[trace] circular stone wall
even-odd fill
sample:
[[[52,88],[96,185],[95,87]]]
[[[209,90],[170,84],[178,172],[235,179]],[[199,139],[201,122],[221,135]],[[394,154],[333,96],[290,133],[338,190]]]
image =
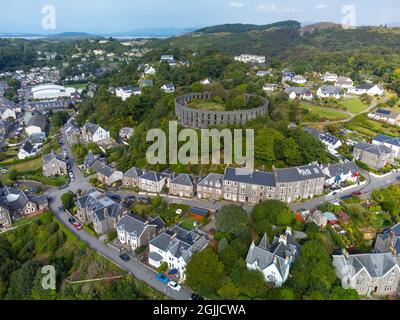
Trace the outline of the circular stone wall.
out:
[[[262,106],[252,109],[229,111],[213,111],[193,109],[187,106],[188,103],[195,99],[212,99],[212,94],[208,92],[203,93],[191,93],[176,98],[175,103],[175,112],[179,121],[183,126],[201,129],[205,129],[214,126],[240,125],[259,116],[267,113],[269,102],[264,97],[258,96],[262,102]],[[248,99],[254,95],[246,94],[246,99]]]

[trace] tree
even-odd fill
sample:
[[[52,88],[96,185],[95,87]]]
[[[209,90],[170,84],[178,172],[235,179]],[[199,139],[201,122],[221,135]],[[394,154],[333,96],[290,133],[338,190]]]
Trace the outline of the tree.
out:
[[[339,286],[335,286],[332,291],[331,298],[333,300],[345,300],[347,301],[352,300],[359,300],[360,298],[359,294],[358,294],[357,290],[351,289],[345,289]]]
[[[289,138],[284,141],[283,153],[285,158],[285,161],[288,165],[293,166],[300,165],[302,161],[302,156],[299,147],[296,142],[293,138]]]
[[[231,281],[228,281],[225,285],[218,290],[218,294],[221,298],[223,300],[236,300],[238,297],[240,293],[240,291],[238,287]]]
[[[51,126],[57,129],[60,128],[67,122],[69,115],[68,111],[61,111],[53,113],[53,114],[50,119],[50,122]]]
[[[269,233],[271,230],[271,225],[278,226],[289,226],[293,223],[294,219],[293,214],[286,204],[280,201],[276,200],[269,200],[256,205],[254,208],[252,213],[254,229],[261,235],[265,233]]]
[[[75,204],[74,201],[74,194],[70,191],[66,193],[64,193],[61,197],[61,201],[65,209],[69,211],[73,208]]]
[[[206,296],[215,295],[220,288],[222,287],[224,279],[224,266],[212,248],[206,248],[205,250],[195,253],[187,265],[186,269],[187,285],[201,295]]]
[[[233,205],[229,205],[222,208],[216,215],[216,230],[220,232],[233,234],[239,231],[248,224],[248,219],[247,212],[243,208]]]

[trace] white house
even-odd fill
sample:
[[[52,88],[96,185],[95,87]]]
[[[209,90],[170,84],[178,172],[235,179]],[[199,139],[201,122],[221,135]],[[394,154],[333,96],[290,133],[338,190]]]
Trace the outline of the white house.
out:
[[[339,185],[343,182],[348,181],[354,184],[358,182],[360,177],[359,170],[355,162],[349,162],[347,163],[339,164],[335,164],[327,167],[322,170],[326,177],[326,185],[332,186],[335,185]]]
[[[373,139],[372,143],[376,145],[383,145],[391,149],[395,152],[395,158],[400,159],[400,137],[390,137],[385,135],[379,134]]]
[[[257,270],[262,272],[266,282],[274,284],[277,287],[281,287],[286,281],[288,279],[290,268],[293,263],[299,254],[300,247],[293,238],[291,229],[289,228],[279,237],[274,237],[273,241],[271,245],[269,243],[267,234],[266,233],[257,247],[254,242],[253,242],[249,250],[246,260],[247,268],[251,270]]]
[[[207,85],[211,83],[211,81],[207,78],[208,79],[201,80],[200,83],[204,85]]]
[[[294,100],[295,99],[300,99],[311,100],[313,99],[313,95],[308,87],[289,87],[285,89],[285,93],[287,93],[290,99]]]
[[[173,93],[175,92],[175,88],[173,84],[171,83],[167,84],[164,84],[161,88],[162,91],[166,93]]]
[[[333,74],[333,73],[326,72],[323,76],[323,81],[326,82],[336,82],[338,78],[337,74]]]
[[[0,110],[1,115],[1,119],[5,120],[10,118],[15,119],[17,119],[17,112],[13,109],[9,108],[5,108]]]
[[[149,65],[146,65],[144,69],[144,73],[147,75],[155,75],[156,73],[156,69],[153,67]]]
[[[317,96],[320,98],[330,98],[339,99],[342,97],[344,97],[344,92],[342,88],[337,86],[329,85],[322,85],[318,90],[317,92]]]
[[[297,75],[291,79],[291,82],[298,84],[305,84],[307,83],[307,79],[304,77],[300,75]]]
[[[272,92],[276,90],[278,86],[279,85],[275,84],[268,83],[263,86],[263,90],[267,92]]]
[[[130,97],[133,95],[141,95],[141,89],[138,87],[128,86],[124,86],[126,87],[120,87],[116,88],[116,96],[120,98],[124,101],[125,101]]]
[[[344,89],[349,89],[353,87],[354,83],[352,79],[347,77],[338,77],[334,85],[340,87]]]
[[[241,54],[243,55],[233,57],[235,58],[233,59],[240,62],[249,63],[257,63],[259,64],[264,63],[266,62],[266,58],[265,56],[261,56],[248,54]]]
[[[332,153],[335,153],[331,151],[333,151],[339,148],[343,145],[340,139],[328,133],[323,133],[316,129],[315,128],[305,127],[304,130],[305,131],[309,133],[326,145],[327,149]]]
[[[141,176],[139,179],[139,183],[141,190],[146,192],[153,193],[161,193],[165,185],[168,185],[169,181],[169,177],[166,175],[154,172],[155,171],[149,171]]]
[[[110,132],[104,129],[98,125],[90,123],[86,123],[81,130],[81,135],[83,140],[90,143],[95,143],[102,140],[109,138],[110,138]]]
[[[35,156],[36,156],[37,152],[37,150],[28,140],[21,145],[19,152],[17,156],[19,160],[21,160]]]
[[[349,89],[348,93],[358,95],[366,94],[372,96],[378,95],[381,96],[384,94],[384,90],[383,86],[379,85],[367,84],[366,84],[353,88]]]
[[[186,266],[192,257],[193,253],[198,252],[206,248],[208,244],[208,241],[206,237],[194,231],[188,231],[178,226],[174,226],[150,241],[149,248],[148,262],[152,266],[156,268],[160,267],[165,261],[168,265],[168,269],[177,271],[181,279],[185,279]]]
[[[25,130],[28,135],[31,135],[37,133],[45,133],[46,128],[47,124],[47,120],[46,117],[39,115],[37,116],[33,116],[29,121],[26,126]]]

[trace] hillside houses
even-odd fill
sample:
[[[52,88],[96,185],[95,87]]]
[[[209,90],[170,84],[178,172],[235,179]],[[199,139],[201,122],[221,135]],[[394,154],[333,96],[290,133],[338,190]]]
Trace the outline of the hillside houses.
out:
[[[376,95],[381,96],[384,94],[384,90],[383,86],[379,85],[368,84],[364,84],[357,87],[350,88],[348,91],[349,94],[361,95],[366,94],[370,96],[374,96]]]
[[[335,82],[334,85],[340,87],[344,89],[348,89],[353,88],[354,83],[352,79],[347,77],[341,77],[343,76],[339,77],[338,77]]]
[[[394,156],[396,159],[400,159],[400,137],[390,137],[385,135],[379,134],[373,139],[372,143],[376,145],[383,145],[389,148],[394,151]]]
[[[329,152],[333,154],[337,154],[336,149],[337,149],[342,146],[342,142],[339,139],[332,135],[328,133],[323,133],[316,129],[314,128],[306,127],[302,130],[309,133],[319,140],[324,144],[325,144]]]
[[[322,80],[325,82],[335,82],[339,79],[338,78],[337,74],[332,73],[328,72],[327,72],[323,75]]]
[[[277,287],[281,287],[286,281],[288,279],[290,268],[299,254],[300,248],[299,244],[293,239],[292,231],[289,227],[285,233],[278,237],[274,237],[272,244],[269,243],[267,234],[266,233],[257,247],[254,242],[253,242],[250,248],[246,259],[247,267],[248,269],[261,271],[263,274],[266,282],[271,283]]]
[[[341,163],[328,166],[322,170],[326,177],[326,185],[330,186],[339,185],[344,182],[350,182],[354,184],[358,182],[360,177],[360,170],[354,162],[348,162],[346,163]]]
[[[187,174],[179,174],[174,178],[170,181],[169,188],[169,193],[171,196],[175,196],[189,198],[193,198],[195,194],[196,190],[194,182],[193,177]]]
[[[355,159],[360,161],[373,168],[378,170],[384,167],[389,164],[393,164],[395,159],[395,152],[391,149],[383,145],[370,144],[361,142],[354,147],[353,155]]]
[[[323,85],[317,90],[317,94],[316,95],[320,98],[328,98],[339,99],[345,96],[343,89],[340,87],[332,85]]]
[[[116,96],[120,98],[124,101],[125,101],[133,95],[140,96],[141,94],[141,89],[138,87],[128,86],[124,86],[126,87],[119,87],[115,89],[115,92]]]
[[[110,138],[110,132],[106,130],[99,126],[100,125],[89,123],[87,123],[82,127],[81,132],[81,137],[85,142],[90,143],[95,143],[105,139]]]
[[[67,175],[68,173],[67,163],[63,154],[56,154],[53,152],[51,153],[43,156],[42,159],[42,165],[43,175],[46,177],[58,176]]]
[[[36,115],[32,117],[26,125],[25,130],[27,134],[27,135],[31,135],[35,133],[46,133],[47,123],[47,119],[45,116],[41,115]]]
[[[387,229],[382,233],[377,235],[377,238],[375,244],[374,252],[379,253],[391,253],[395,255],[400,264],[400,222],[392,227]]]
[[[289,87],[285,89],[285,93],[288,94],[289,98],[293,100],[296,99],[312,100],[313,99],[313,95],[310,90],[309,88],[303,87]]]
[[[369,113],[368,116],[369,119],[381,122],[387,123],[391,125],[400,126],[400,113],[389,110],[382,109],[378,109],[378,110]]]

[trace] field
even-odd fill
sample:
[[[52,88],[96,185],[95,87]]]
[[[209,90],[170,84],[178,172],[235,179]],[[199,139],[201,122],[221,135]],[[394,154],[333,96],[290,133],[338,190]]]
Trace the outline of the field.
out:
[[[347,109],[347,111],[348,111],[354,114],[358,114],[361,113],[367,109],[367,107],[363,102],[356,98],[357,99],[345,99],[343,102],[339,103]]]
[[[189,107],[201,110],[210,111],[225,111],[225,110],[224,106],[221,105],[214,102],[201,102],[203,103],[191,104],[190,103]]]
[[[344,120],[349,118],[349,116],[345,113],[338,110],[321,107],[316,106],[306,103],[301,103],[301,108],[309,110],[311,113],[316,115],[323,119],[330,120]]]

